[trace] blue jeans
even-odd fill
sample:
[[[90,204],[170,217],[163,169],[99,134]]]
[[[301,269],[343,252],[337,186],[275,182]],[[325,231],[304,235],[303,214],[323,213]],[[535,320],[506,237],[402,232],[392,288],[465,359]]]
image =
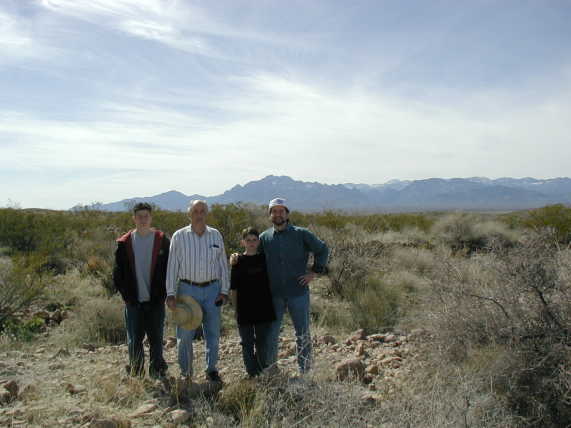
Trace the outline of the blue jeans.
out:
[[[150,348],[150,356],[149,375],[156,376],[166,373],[167,365],[163,357],[163,337],[165,313],[164,302],[156,303],[145,302],[136,304],[126,304],[125,309],[125,319],[127,334],[130,366],[132,374],[142,374],[144,369],[144,355],[143,342],[145,335],[148,337]]]
[[[248,375],[253,376],[259,375],[264,369],[268,367],[267,357],[268,357],[269,334],[272,322],[262,322],[254,324],[244,324],[238,325],[239,332],[241,339],[243,361]]]
[[[310,301],[309,292],[301,296],[280,298],[282,297],[273,297],[273,303],[276,314],[276,320],[271,324],[269,335],[269,353],[267,361],[270,366],[276,363],[278,354],[279,336],[284,314],[286,310],[288,311],[294,326],[296,336],[297,354],[297,360],[300,372],[305,373],[311,368],[312,350],[309,323],[310,319],[309,315]]]
[[[214,303],[220,292],[221,288],[220,282],[216,281],[205,287],[200,287],[191,285],[181,282],[178,283],[178,294],[191,295],[199,304],[203,312],[202,324],[206,345],[205,357],[206,357],[207,372],[216,371],[218,359],[221,318],[221,308]],[[192,342],[194,338],[196,330],[187,330],[177,326],[176,331],[178,346],[178,360],[182,376],[192,376],[193,350]]]

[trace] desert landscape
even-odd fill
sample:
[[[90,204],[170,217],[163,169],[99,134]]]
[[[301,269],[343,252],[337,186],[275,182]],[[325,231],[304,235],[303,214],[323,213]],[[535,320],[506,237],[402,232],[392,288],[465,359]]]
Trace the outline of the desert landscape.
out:
[[[568,427],[571,420],[571,209],[561,204],[533,210],[501,214],[463,213],[367,214],[291,212],[292,223],[311,228],[323,238],[332,250],[329,273],[312,284],[312,332],[315,355],[314,370],[302,377],[296,372],[295,340],[290,323],[282,331],[277,372],[254,379],[246,379],[232,306],[224,306],[220,363],[223,385],[209,383],[204,376],[203,341],[197,340],[195,380],[190,386],[179,383],[173,322],[168,319],[164,346],[169,369],[167,379],[135,378],[126,374],[127,352],[122,300],[112,291],[111,274],[115,238],[132,227],[129,212],[27,210],[8,207],[0,210],[0,332],[0,425],[12,427],[135,427],[139,426],[246,427],[340,426],[373,427]],[[240,230],[246,226],[269,227],[264,207],[253,205],[213,205],[208,222],[223,233],[228,253],[238,250]],[[170,234],[188,222],[185,214],[158,210],[154,214],[154,225]]]

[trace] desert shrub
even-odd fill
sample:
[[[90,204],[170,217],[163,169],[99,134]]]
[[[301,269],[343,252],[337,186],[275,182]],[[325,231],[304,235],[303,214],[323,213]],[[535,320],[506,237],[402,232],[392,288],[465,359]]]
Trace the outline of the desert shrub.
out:
[[[327,293],[332,296],[345,297],[348,290],[357,286],[366,278],[369,273],[379,266],[384,250],[384,245],[378,241],[367,240],[366,236],[361,229],[354,225],[348,224],[344,229],[334,232],[330,230],[321,228],[317,229],[330,248],[329,266],[329,277],[330,281],[327,287]]]
[[[523,221],[523,225],[535,230],[548,229],[552,230],[560,243],[569,244],[571,241],[571,208],[561,204],[557,204],[529,211],[527,217]]]
[[[40,297],[46,283],[43,277],[35,272],[39,263],[36,258],[24,257],[15,257],[12,259],[5,258],[0,260],[0,331],[2,331],[6,322],[12,319],[12,324],[17,323],[13,318],[20,311],[30,306],[34,301]]]
[[[401,231],[407,229],[417,229],[425,232],[429,230],[433,223],[432,219],[426,215],[422,214],[410,214],[406,213],[392,214],[355,214],[343,213],[332,211],[326,211],[319,213],[301,213],[295,211],[291,213],[290,218],[294,224],[301,226],[315,225],[327,227],[333,230],[340,230],[351,224],[355,225],[362,229],[367,233],[376,233],[390,231]]]
[[[495,247],[499,246],[510,247],[514,245],[518,238],[518,234],[503,223],[480,218],[474,214],[456,213],[441,218],[435,223],[431,231],[435,239],[450,247],[455,252],[464,252],[468,254],[481,250],[488,250],[493,246]]]
[[[425,249],[413,248],[401,248],[397,247],[392,250],[390,260],[393,268],[399,270],[403,270],[417,273],[421,275],[429,273],[433,269],[436,262],[436,258],[434,251],[430,251]]]
[[[378,241],[387,246],[395,247],[395,246],[419,248],[431,249],[433,245],[430,240],[428,233],[420,229],[414,228],[406,228],[399,231],[395,231],[391,230],[374,234],[369,239]]]
[[[71,334],[71,342],[79,343],[102,344],[120,344],[126,342],[126,332],[124,324],[124,306],[121,300],[118,296],[110,297],[93,297],[87,302],[82,302],[74,311],[74,315],[66,327]]]
[[[357,285],[348,290],[347,299],[351,304],[354,324],[357,327],[376,332],[385,330],[394,326],[400,318],[402,311],[401,304],[405,298],[405,291],[398,284],[391,284],[381,279],[372,277],[368,277]]]
[[[208,220],[209,224],[218,229],[224,238],[227,255],[240,250],[241,231],[248,226],[253,226],[262,230],[266,229],[265,225],[258,224],[258,217],[252,212],[244,208],[237,204],[232,204],[224,205],[214,204],[209,209],[209,215]]]
[[[433,299],[427,307],[427,322],[431,323],[440,346],[445,349],[448,360],[460,364],[469,360],[476,350],[500,346],[508,350],[501,371],[493,371],[487,374],[497,387],[495,393],[512,410],[523,426],[566,426],[563,421],[571,420],[570,373],[560,369],[570,364],[568,347],[571,340],[571,284],[567,281],[569,268],[565,261],[569,255],[558,250],[556,234],[535,234],[523,239],[521,245],[510,249],[500,248],[489,253],[468,259],[448,257],[441,260],[432,274]]]
[[[233,417],[236,424],[243,427],[252,427],[269,426],[273,427],[312,426],[344,426],[349,424],[355,427],[377,426],[381,413],[377,407],[367,405],[361,398],[362,392],[358,385],[349,383],[343,384],[314,380],[308,376],[301,379],[292,379],[274,376],[270,378],[262,378],[258,382],[244,381],[224,389],[215,408]]]
[[[78,270],[74,270],[55,278],[52,285],[46,291],[45,296],[47,302],[58,302],[70,309],[71,316],[61,324],[62,328],[56,333],[62,336],[57,339],[65,344],[75,345],[87,342],[94,344],[114,344],[123,343],[126,338],[124,323],[124,305],[120,297],[116,295],[109,297],[100,280],[92,276],[85,276]]]
[[[341,301],[337,299],[328,298],[322,299],[314,295],[312,298],[310,315],[313,323],[315,323],[317,327],[321,327],[327,330],[342,331],[347,332],[356,328],[353,310],[351,303],[346,301]]]
[[[3,335],[13,341],[30,341],[39,333],[45,330],[45,323],[44,319],[37,317],[26,320],[14,317],[8,319],[3,326]]]
[[[417,344],[418,351],[414,358],[408,360],[411,369],[402,381],[394,384],[394,390],[390,391],[382,404],[382,412],[377,426],[430,428],[437,427],[510,427],[515,428],[519,426],[509,409],[494,394],[494,387],[486,375],[490,368],[497,366],[496,362],[503,352],[494,349],[481,352],[474,356],[469,366],[461,366],[450,364],[449,360],[430,344]]]

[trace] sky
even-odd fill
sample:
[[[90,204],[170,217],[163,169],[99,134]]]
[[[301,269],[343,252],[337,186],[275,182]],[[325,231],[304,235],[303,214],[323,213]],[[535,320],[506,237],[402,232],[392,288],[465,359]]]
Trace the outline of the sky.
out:
[[[188,194],[217,195],[232,187],[271,175],[287,175],[297,180],[336,184],[347,182],[377,184],[393,179],[405,180],[480,176],[554,178],[571,174],[571,0],[202,0],[0,0],[0,206],[67,209],[77,204],[104,203],[176,190]]]

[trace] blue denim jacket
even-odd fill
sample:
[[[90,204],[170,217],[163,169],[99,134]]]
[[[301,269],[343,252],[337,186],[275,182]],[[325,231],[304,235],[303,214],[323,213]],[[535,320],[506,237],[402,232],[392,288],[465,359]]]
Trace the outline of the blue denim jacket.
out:
[[[283,231],[276,230],[272,227],[263,232],[260,236],[260,244],[259,251],[265,255],[272,295],[276,297],[291,297],[298,296],[308,293],[308,287],[300,284],[298,278],[307,273],[308,254],[313,253],[314,257],[313,271],[319,273],[323,272],[326,266],[329,254],[329,250],[324,242],[307,229],[289,224]]]

